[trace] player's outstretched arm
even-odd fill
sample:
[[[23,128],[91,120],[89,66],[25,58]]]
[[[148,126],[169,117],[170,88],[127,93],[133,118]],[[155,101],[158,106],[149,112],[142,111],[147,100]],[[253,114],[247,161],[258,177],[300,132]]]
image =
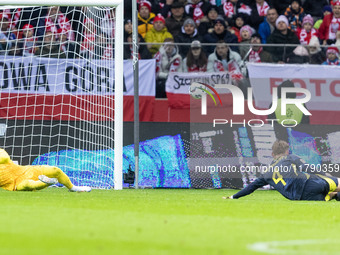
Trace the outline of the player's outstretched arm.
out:
[[[229,197],[221,197],[224,199],[237,199],[244,196],[248,195],[252,193],[257,189],[262,187],[268,184],[265,180],[266,179],[261,178],[257,178],[254,182],[250,183],[247,187],[243,188],[242,190],[235,194]]]

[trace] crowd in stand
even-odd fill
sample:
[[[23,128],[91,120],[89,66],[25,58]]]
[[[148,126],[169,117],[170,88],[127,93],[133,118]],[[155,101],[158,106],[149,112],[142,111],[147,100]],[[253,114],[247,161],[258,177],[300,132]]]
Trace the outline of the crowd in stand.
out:
[[[211,72],[230,71],[230,62],[242,66],[244,61],[275,63],[302,63],[332,65],[340,65],[339,57],[340,41],[340,0],[260,0],[138,0],[138,41],[140,42],[138,58],[143,59],[156,59],[156,66],[158,97],[165,97],[164,84],[169,72]],[[4,10],[0,13],[0,54],[28,56],[33,55],[64,58],[78,58],[82,57],[102,59],[112,59],[114,48],[114,9],[108,8],[106,13],[95,22],[96,17],[88,17],[83,7],[60,7],[53,6],[44,8],[31,8]],[[126,43],[124,47],[124,59],[132,59],[132,0],[125,0],[124,39]]]

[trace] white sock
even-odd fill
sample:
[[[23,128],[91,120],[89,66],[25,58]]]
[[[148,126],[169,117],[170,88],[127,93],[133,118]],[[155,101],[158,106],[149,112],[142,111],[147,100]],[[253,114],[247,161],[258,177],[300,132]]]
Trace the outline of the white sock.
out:
[[[75,192],[89,192],[91,191],[91,187],[83,186],[75,186],[75,185],[68,191]]]
[[[50,185],[54,185],[58,183],[58,179],[56,178],[50,178],[44,175],[39,175],[38,177],[40,181]]]

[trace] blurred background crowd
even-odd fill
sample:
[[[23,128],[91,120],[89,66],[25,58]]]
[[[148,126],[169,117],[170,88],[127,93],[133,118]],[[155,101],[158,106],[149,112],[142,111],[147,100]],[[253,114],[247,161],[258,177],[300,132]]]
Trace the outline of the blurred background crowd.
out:
[[[302,63],[332,65],[339,65],[340,33],[340,0],[248,0],[138,0],[138,21],[139,59],[156,59],[157,85],[160,89],[156,97],[165,97],[164,84],[169,72],[221,72],[229,70],[231,61],[242,69],[244,62],[271,63]],[[0,55],[53,57],[57,58],[79,58],[112,59],[114,55],[114,32],[115,12],[113,8],[108,8],[98,14],[94,8],[90,13],[88,7],[31,7],[0,10]],[[132,0],[124,0],[124,59],[132,59]]]

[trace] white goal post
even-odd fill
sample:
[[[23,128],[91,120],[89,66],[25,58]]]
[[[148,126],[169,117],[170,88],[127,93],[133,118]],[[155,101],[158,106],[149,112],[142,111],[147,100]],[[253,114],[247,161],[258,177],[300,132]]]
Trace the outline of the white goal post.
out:
[[[123,0],[100,0],[96,1],[82,0],[78,1],[60,0],[15,0],[17,1],[9,0],[0,1],[2,5],[14,5],[18,8],[21,6],[76,6],[93,7],[97,6],[104,7],[115,7],[115,17],[114,40],[115,41],[114,48],[114,73],[115,77],[114,84],[115,84],[114,91],[114,190],[121,190],[123,187],[123,66],[124,38],[123,34],[124,30],[124,7]]]

